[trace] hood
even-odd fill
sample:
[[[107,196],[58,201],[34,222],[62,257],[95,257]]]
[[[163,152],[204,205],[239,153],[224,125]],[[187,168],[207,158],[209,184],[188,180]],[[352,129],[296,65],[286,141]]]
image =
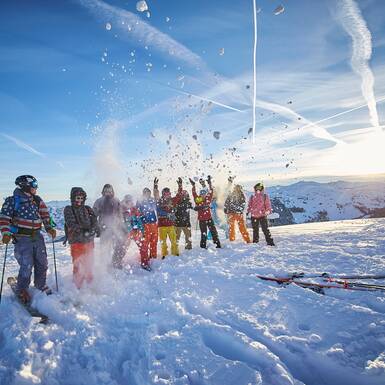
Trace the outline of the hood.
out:
[[[79,195],[83,195],[85,196],[85,200],[84,201],[86,200],[87,196],[86,192],[80,187],[74,187],[71,189],[70,200],[71,198],[71,203],[73,203],[76,196]]]
[[[105,184],[102,190],[102,195],[105,196],[105,193],[107,189],[110,190],[112,190],[112,196],[114,196],[114,190],[111,184]]]

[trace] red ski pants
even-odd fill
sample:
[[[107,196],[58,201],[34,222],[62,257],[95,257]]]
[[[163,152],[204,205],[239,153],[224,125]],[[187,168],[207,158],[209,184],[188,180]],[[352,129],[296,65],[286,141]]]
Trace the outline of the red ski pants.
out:
[[[70,245],[71,249],[71,253],[73,264],[73,278],[74,282],[78,289],[80,289],[84,283],[84,282],[91,283],[93,279],[93,275],[92,271],[93,265],[93,260],[94,242],[92,241],[88,243],[75,243]]]
[[[145,238],[143,234],[140,230],[136,229],[131,231],[128,235],[127,248],[132,240],[135,242],[139,249],[141,262],[142,265],[148,265],[149,260],[148,249],[148,245]]]
[[[147,249],[147,255],[151,258],[156,258],[157,256],[158,231],[158,228],[157,223],[146,223],[148,224],[144,224],[144,237]]]

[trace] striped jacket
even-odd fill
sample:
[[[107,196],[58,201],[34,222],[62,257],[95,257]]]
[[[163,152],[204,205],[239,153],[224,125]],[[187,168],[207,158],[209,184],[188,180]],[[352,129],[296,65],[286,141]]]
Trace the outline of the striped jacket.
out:
[[[47,206],[45,204],[41,198],[37,196],[30,196],[26,194],[20,189],[16,188],[12,196],[8,197],[5,201],[0,212],[0,230],[2,234],[9,233],[16,233],[19,228],[35,230],[40,230],[43,223],[46,230],[50,230],[52,227],[50,223],[50,218]]]

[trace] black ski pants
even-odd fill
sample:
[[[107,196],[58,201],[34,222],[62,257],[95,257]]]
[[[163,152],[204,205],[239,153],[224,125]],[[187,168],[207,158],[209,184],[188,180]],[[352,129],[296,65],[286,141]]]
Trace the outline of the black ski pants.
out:
[[[262,230],[264,234],[267,244],[271,245],[273,242],[270,231],[268,227],[268,222],[267,217],[263,217],[259,218],[252,217],[251,219],[253,231],[253,243],[255,243],[259,242],[259,225],[261,225]]]
[[[199,225],[201,233],[201,237],[200,246],[202,248],[206,248],[207,246],[207,236],[208,228],[211,233],[213,241],[217,248],[220,248],[221,246],[218,236],[218,233],[215,225],[213,219],[208,219],[210,220],[201,220],[199,221]]]

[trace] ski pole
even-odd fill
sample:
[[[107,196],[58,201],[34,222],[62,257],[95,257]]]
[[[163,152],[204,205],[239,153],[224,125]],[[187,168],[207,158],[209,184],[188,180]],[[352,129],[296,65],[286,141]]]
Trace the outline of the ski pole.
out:
[[[7,254],[8,248],[8,244],[6,244],[4,258],[2,273],[1,285],[0,288],[0,302],[1,304],[2,293],[3,285],[5,270]]]
[[[58,285],[57,272],[56,259],[55,244],[53,238],[52,241],[53,252],[54,260],[54,267],[55,273],[56,289],[58,293]]]

